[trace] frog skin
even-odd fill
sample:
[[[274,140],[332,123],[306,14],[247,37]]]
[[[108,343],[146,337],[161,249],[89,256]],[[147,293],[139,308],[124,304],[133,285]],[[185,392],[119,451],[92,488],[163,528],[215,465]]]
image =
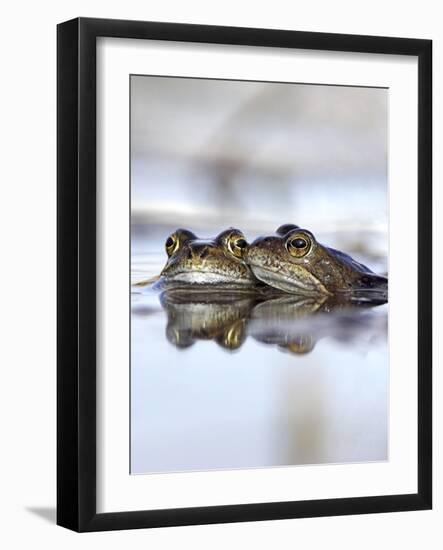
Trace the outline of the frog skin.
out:
[[[244,261],[244,255],[248,245],[242,232],[233,227],[222,232],[213,239],[200,239],[193,232],[183,229],[178,229],[167,238],[165,246],[168,257],[166,264],[161,273],[157,286],[164,288],[178,288],[199,289],[216,288],[222,290],[244,289],[249,290],[263,286],[256,278],[249,267]]]
[[[362,300],[366,297],[368,301],[374,300],[384,304],[387,300],[388,281],[386,277],[378,275],[345,253],[320,244],[311,232],[289,223],[278,228],[275,236],[260,237],[247,247],[245,259],[256,277],[268,285],[289,293],[310,296],[322,295],[327,296],[343,295],[350,299]]]

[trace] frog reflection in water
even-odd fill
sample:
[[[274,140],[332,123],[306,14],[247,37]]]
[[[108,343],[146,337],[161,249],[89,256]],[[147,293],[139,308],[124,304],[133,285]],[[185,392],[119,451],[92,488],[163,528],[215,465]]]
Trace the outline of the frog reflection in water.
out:
[[[256,300],[252,295],[239,297],[239,294],[222,293],[215,295],[209,292],[164,291],[160,297],[161,306],[167,311],[167,319],[166,336],[169,342],[180,349],[188,348],[198,340],[215,340],[222,348],[233,351],[240,348],[246,338],[246,328],[247,320]]]
[[[364,311],[373,304],[355,302],[352,307],[327,296],[311,297],[283,294],[266,297],[262,295],[252,295],[240,297],[236,294],[222,293],[215,295],[211,292],[191,293],[181,290],[167,291],[162,292],[160,299],[161,304],[167,314],[166,336],[169,342],[179,349],[186,349],[199,340],[212,340],[229,352],[237,350],[246,342],[248,336],[267,346],[276,346],[281,350],[297,355],[302,355],[311,352],[319,339],[327,336],[343,341],[348,341],[370,332],[374,336],[380,333],[380,316],[373,316]],[[332,324],[330,315],[334,315]]]
[[[294,294],[309,296],[340,296],[351,300],[365,297],[369,301],[383,303],[387,301],[388,281],[386,277],[378,275],[343,252],[330,248],[319,243],[311,232],[290,223],[277,228],[277,235],[257,238],[248,248],[245,257],[255,276],[263,282],[282,291]]]
[[[263,286],[255,277],[244,261],[244,254],[248,245],[242,232],[233,228],[224,231],[213,239],[199,239],[193,232],[183,229],[178,229],[168,237],[165,244],[168,260],[160,275],[159,283],[162,288],[180,288],[184,287],[195,290],[216,287],[217,291],[237,289],[253,289],[257,286]]]

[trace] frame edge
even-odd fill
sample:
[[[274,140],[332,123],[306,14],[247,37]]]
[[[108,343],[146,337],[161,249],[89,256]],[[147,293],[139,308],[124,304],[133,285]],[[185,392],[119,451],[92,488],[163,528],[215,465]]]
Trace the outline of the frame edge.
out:
[[[79,25],[77,20],[71,20],[57,26],[57,524],[73,530],[79,530],[78,513],[79,509],[78,448],[78,379],[77,375],[78,361],[78,301],[77,297],[78,281],[78,118],[79,111],[78,74],[78,61]]]
[[[432,508],[432,470],[433,466],[432,421],[432,289],[432,40],[422,40],[423,46],[418,56],[418,172],[417,176],[418,192],[418,248],[419,252],[418,271],[418,355],[417,359],[418,369],[418,493],[430,509]]]
[[[423,288],[423,282],[429,283],[432,252],[430,207],[432,198],[432,124],[432,44],[431,40],[362,36],[232,27],[217,27],[184,24],[80,18],[61,23],[57,28],[57,324],[57,524],[78,532],[282,519],[431,509],[432,503],[432,369],[429,343],[432,339],[432,287]],[[419,267],[419,278],[422,287],[419,291],[419,458],[417,494],[239,505],[95,514],[96,488],[89,483],[96,476],[95,453],[95,363],[95,304],[95,239],[90,238],[95,227],[95,75],[96,65],[94,49],[96,36],[125,37],[144,38],[277,47],[309,47],[315,49],[417,55],[419,59],[419,214],[423,262]],[[82,226],[78,225],[80,211],[82,215]]]

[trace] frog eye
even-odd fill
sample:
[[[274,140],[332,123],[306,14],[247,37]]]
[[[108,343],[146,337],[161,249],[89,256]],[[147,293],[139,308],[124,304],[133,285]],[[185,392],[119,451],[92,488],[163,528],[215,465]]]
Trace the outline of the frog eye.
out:
[[[305,239],[301,238],[296,238],[292,240],[289,243],[290,246],[298,249],[302,249],[307,247],[307,242]]]
[[[230,236],[228,240],[228,247],[230,252],[237,257],[241,258],[244,252],[248,245],[247,241],[246,241],[242,235],[235,235]]]
[[[296,235],[290,237],[286,242],[286,248],[290,254],[296,257],[302,257],[307,254],[310,248],[310,240],[306,236],[302,235]]]
[[[177,250],[177,249],[179,245],[179,239],[178,239],[176,234],[174,233],[167,238],[165,245],[166,251],[169,257],[170,256]]]

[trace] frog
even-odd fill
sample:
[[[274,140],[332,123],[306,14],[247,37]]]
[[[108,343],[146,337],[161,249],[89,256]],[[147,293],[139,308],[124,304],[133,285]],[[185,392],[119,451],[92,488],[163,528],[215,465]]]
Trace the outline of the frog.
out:
[[[284,224],[276,229],[276,235],[259,237],[246,248],[245,260],[256,277],[266,284],[287,293],[305,296],[340,296],[345,299],[376,301],[381,304],[387,302],[388,280],[386,276],[377,274],[345,253],[322,244],[317,240],[312,232],[294,224]]]
[[[244,235],[240,230],[231,227],[218,234],[214,239],[203,239],[196,236],[192,231],[179,228],[166,238],[165,247],[168,258],[156,284],[162,288],[184,288],[196,290],[212,288],[218,291],[229,290],[242,290],[251,291],[262,285],[245,262],[244,257],[248,244]]]

